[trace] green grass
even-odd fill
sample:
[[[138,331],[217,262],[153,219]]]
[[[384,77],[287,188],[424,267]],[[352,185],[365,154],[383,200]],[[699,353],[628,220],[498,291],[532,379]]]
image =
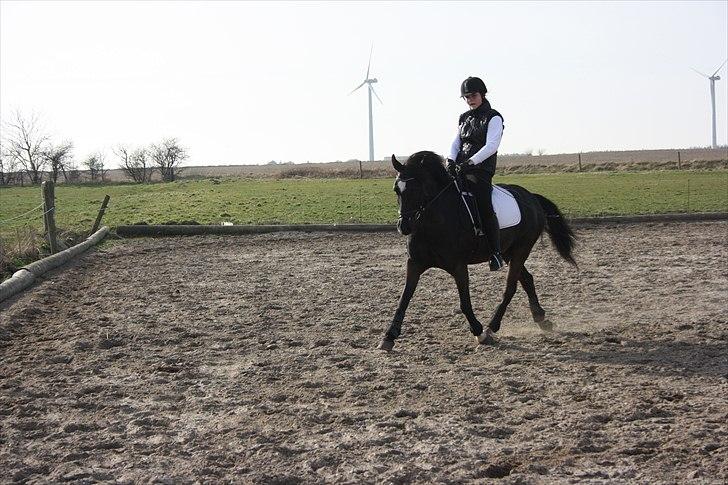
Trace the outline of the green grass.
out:
[[[56,186],[57,224],[60,228],[80,232],[90,230],[105,193],[110,195],[109,210],[104,217],[103,224],[113,226],[143,222],[154,224],[195,221],[202,224],[219,224],[224,221],[240,224],[317,223],[387,223],[395,221],[397,208],[392,179],[299,179],[270,180],[230,179],[215,183],[209,179],[150,185]],[[714,171],[683,171],[536,174],[497,176],[494,182],[517,184],[550,198],[569,216],[589,216],[678,212],[699,212],[728,211],[728,170]],[[42,229],[41,211],[37,211],[16,221],[3,223],[40,204],[40,187],[0,188],[0,237],[9,238],[14,231],[27,225]]]
[[[506,183],[513,183],[524,186],[533,192],[539,193],[549,198],[559,206],[565,214],[573,217],[694,212],[728,212],[728,171],[674,171],[640,172],[574,173],[542,175],[526,175],[501,178]]]

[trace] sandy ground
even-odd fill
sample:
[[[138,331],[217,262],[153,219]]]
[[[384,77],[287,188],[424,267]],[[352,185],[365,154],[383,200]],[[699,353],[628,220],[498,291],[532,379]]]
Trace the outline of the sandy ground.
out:
[[[246,237],[196,237],[116,242],[93,250],[0,306],[0,482],[239,483],[479,483],[499,477],[503,483],[725,483],[728,478],[728,273],[728,222],[579,227],[578,272],[559,259],[551,246],[538,244],[529,262],[541,301],[556,330],[545,334],[532,322],[523,290],[519,289],[504,320],[497,347],[477,347],[458,306],[455,285],[444,272],[432,271],[424,275],[404,323],[403,334],[392,354],[374,350],[395,309],[404,276],[405,240],[393,234],[283,234]],[[475,312],[486,322],[502,291],[505,275],[471,267]]]

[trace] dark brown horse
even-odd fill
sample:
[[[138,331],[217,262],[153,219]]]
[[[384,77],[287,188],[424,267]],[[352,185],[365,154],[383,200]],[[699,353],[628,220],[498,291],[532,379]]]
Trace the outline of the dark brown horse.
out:
[[[397,226],[400,233],[408,236],[408,253],[406,283],[394,316],[379,346],[382,350],[391,350],[400,334],[405,313],[421,276],[428,268],[439,268],[453,275],[458,289],[461,309],[469,323],[470,329],[481,345],[494,343],[493,334],[499,330],[504,313],[515,292],[519,280],[527,294],[534,321],[541,322],[546,318],[537,296],[533,278],[526,268],[525,263],[534,245],[545,229],[561,257],[576,266],[572,253],[575,237],[567,222],[555,204],[542,196],[515,185],[500,185],[515,197],[521,213],[521,223],[500,231],[501,246],[504,259],[509,263],[506,287],[503,297],[485,330],[474,314],[470,298],[468,265],[488,261],[492,252],[483,238],[476,236],[453,178],[445,170],[442,158],[433,152],[423,151],[411,155],[405,164],[400,163],[392,155],[392,164],[398,173],[394,189],[398,196],[399,216]]]

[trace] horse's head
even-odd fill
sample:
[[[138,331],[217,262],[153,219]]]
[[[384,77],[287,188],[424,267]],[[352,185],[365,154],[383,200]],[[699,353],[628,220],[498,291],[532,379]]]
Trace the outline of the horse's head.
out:
[[[394,190],[398,197],[399,215],[397,226],[399,233],[407,236],[415,230],[429,203],[434,200],[450,180],[444,168],[442,158],[432,152],[417,152],[408,158],[405,164],[400,163],[392,154],[392,164],[398,174],[395,180]]]

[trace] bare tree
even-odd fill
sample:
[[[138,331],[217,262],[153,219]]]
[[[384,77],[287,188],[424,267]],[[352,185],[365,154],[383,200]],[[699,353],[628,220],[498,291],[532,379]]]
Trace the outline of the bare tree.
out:
[[[151,159],[159,172],[163,181],[167,182],[174,181],[181,171],[181,163],[189,157],[186,150],[181,146],[176,138],[163,139],[159,145],[153,143],[150,148],[150,153]]]
[[[151,180],[152,168],[149,159],[148,151],[143,148],[130,151],[125,145],[119,145],[114,151],[120,162],[120,166],[129,178],[138,183],[144,183]]]
[[[0,185],[13,185],[18,178],[16,161],[6,153],[0,145]]]
[[[12,185],[15,181],[17,174],[16,175],[17,168],[15,160],[9,156],[1,142],[0,143],[0,185]]]
[[[44,155],[49,139],[47,135],[42,133],[37,116],[32,114],[28,119],[19,111],[14,111],[12,120],[4,124],[4,139],[3,143],[9,156],[27,173],[32,183],[37,184],[42,181],[43,171],[48,161]]]
[[[105,157],[102,152],[95,152],[86,158],[83,164],[87,169],[89,173],[90,178],[92,182],[104,181],[107,170],[104,169]]]
[[[50,175],[51,179],[54,183],[57,182],[59,174],[64,172],[64,177],[65,179],[66,166],[71,160],[73,144],[69,141],[65,141],[59,145],[53,145],[49,143],[43,154],[50,166]]]
[[[129,149],[126,145],[120,144],[113,148],[112,147],[112,151],[119,160],[119,166],[126,174],[129,177],[134,181],[137,181],[136,174],[133,170],[131,158],[131,154]]]
[[[81,174],[75,161],[71,159],[64,164],[63,173],[64,178],[65,182],[72,183],[77,183],[81,181]]]
[[[134,151],[131,156],[132,162],[139,172],[141,181],[145,183],[151,181],[153,172],[153,167],[152,167],[148,149],[144,148],[139,148]]]

